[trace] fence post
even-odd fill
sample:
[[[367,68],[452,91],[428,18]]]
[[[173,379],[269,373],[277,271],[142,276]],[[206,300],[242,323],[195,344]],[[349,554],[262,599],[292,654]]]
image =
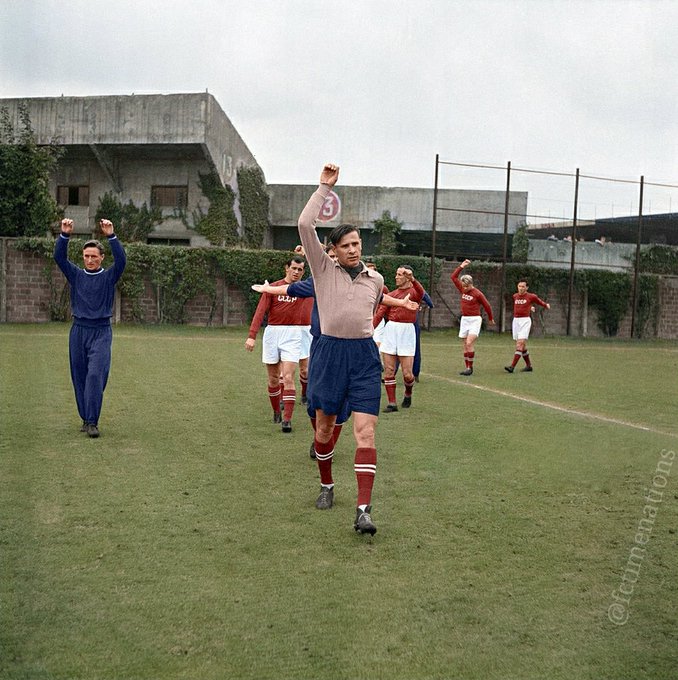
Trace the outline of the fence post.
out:
[[[510,204],[510,187],[511,161],[507,163],[506,187],[504,216],[503,239],[503,248],[501,274],[499,310],[499,320],[498,329],[500,333],[504,332],[505,307],[504,300],[506,285],[505,281],[506,275],[505,271],[506,267],[507,257],[508,227],[508,223]]]
[[[635,259],[633,285],[632,306],[631,326],[630,337],[633,338],[635,334],[635,321],[638,293],[637,289],[640,263],[640,253],[642,229],[643,208],[644,176],[640,176],[640,183],[639,208],[637,238]]]
[[[433,299],[436,283],[434,280],[436,247],[437,203],[438,180],[439,158],[439,154],[436,154],[435,163],[435,176],[434,183],[433,206],[432,226],[431,245],[431,254],[429,278],[429,287],[431,300]],[[431,314],[428,315],[427,330],[431,330]]]
[[[574,279],[575,262],[576,234],[578,207],[579,176],[580,172],[577,167],[575,178],[575,190],[571,239],[571,258],[569,279],[568,286],[566,335],[571,336],[571,320],[572,302]]]

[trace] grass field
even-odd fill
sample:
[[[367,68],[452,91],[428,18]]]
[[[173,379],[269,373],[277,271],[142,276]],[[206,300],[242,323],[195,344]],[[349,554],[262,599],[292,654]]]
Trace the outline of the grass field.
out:
[[[0,677],[4,679],[347,679],[670,679],[678,677],[678,463],[672,459],[678,449],[678,344],[549,338],[530,342],[535,373],[507,375],[502,368],[512,357],[511,337],[486,334],[478,340],[475,376],[462,379],[460,343],[452,332],[423,333],[424,368],[410,410],[381,416],[377,436],[379,459],[373,499],[377,536],[358,536],[352,529],[356,491],[350,431],[343,433],[335,455],[336,507],[324,513],[313,508],[319,485],[316,466],[309,458],[310,428],[298,406],[291,436],[272,425],[258,343],[254,355],[244,352],[245,330],[123,326],[115,328],[113,366],[97,441],[80,434],[67,365],[67,325],[0,325]]]

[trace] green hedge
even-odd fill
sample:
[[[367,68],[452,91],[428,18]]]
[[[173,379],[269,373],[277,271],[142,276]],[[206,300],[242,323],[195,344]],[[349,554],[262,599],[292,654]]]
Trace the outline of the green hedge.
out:
[[[242,290],[248,301],[249,310],[252,314],[260,297],[251,290],[252,283],[277,280],[283,277],[285,262],[294,254],[289,251],[212,247],[188,248],[131,243],[126,245],[127,266],[119,285],[122,294],[131,304],[135,321],[144,322],[141,303],[146,281],[150,281],[158,290],[161,323],[185,323],[185,304],[199,294],[206,294],[214,307],[216,300],[216,279],[221,278]],[[605,335],[614,336],[629,308],[632,286],[631,274],[596,270],[576,270],[573,287],[579,291],[587,290],[589,305],[597,309],[599,326]],[[511,263],[505,269],[507,291],[513,291],[519,279],[527,278],[532,292],[544,295],[550,290],[557,290],[565,298],[569,282],[569,270],[536,267],[531,265]],[[54,285],[52,276],[54,239],[32,237],[17,239],[17,249],[38,254],[46,259],[44,272],[51,289],[50,313],[53,320],[63,320],[67,316],[68,302],[63,289]],[[402,265],[409,265],[426,290],[430,290],[430,258],[404,255],[378,255],[370,258],[382,274],[389,289],[395,288],[395,271]],[[656,329],[658,313],[658,276],[640,275],[638,284],[637,335],[643,335],[650,327]],[[72,238],[69,247],[69,255],[79,266],[84,239]],[[498,264],[478,262],[473,265],[474,272],[498,272]],[[442,269],[442,260],[434,260],[434,277],[438,282]],[[108,253],[105,264],[113,261],[105,238],[104,245]]]

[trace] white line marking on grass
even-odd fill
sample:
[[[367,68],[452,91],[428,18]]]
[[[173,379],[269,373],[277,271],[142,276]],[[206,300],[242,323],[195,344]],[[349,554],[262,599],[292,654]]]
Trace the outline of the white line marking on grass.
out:
[[[662,431],[651,427],[598,414],[572,409],[556,404],[522,396],[502,390],[476,384],[469,382],[427,373],[421,373],[427,377],[442,380],[456,385],[460,385],[467,388],[471,388],[524,402],[533,405],[554,410],[567,414],[617,425],[674,438],[678,438],[678,434]]]

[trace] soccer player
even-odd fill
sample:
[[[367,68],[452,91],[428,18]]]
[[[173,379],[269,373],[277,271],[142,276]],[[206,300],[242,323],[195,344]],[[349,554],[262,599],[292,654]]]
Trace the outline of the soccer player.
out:
[[[409,408],[411,404],[412,391],[414,386],[413,363],[416,347],[416,338],[415,323],[419,304],[423,298],[424,290],[420,283],[415,279],[411,267],[401,266],[395,272],[396,289],[390,292],[391,297],[400,298],[407,296],[417,304],[417,309],[412,311],[402,308],[387,309],[381,304],[372,322],[376,328],[387,314],[389,322],[385,324],[380,351],[384,360],[384,384],[389,402],[383,412],[394,412],[398,410],[396,399],[396,362],[401,363],[405,390],[402,408]]]
[[[81,431],[93,439],[100,436],[98,426],[103,400],[103,394],[107,383],[111,362],[112,331],[111,326],[115,287],[125,268],[126,258],[124,249],[115,235],[113,223],[106,219],[100,220],[99,225],[102,233],[107,237],[114,259],[113,265],[107,269],[103,269],[104,251],[102,244],[96,240],[88,240],[84,245],[82,253],[84,264],[84,270],[68,261],[68,244],[73,228],[73,220],[64,218],[61,222],[61,233],[55,244],[54,259],[70,285],[70,298],[73,321],[69,336],[69,356],[71,377],[78,411],[82,421]]]
[[[454,271],[451,275],[451,280],[461,294],[461,318],[459,336],[462,340],[464,357],[466,368],[459,374],[465,376],[473,375],[473,370],[475,354],[475,342],[480,333],[482,322],[480,307],[484,308],[487,314],[489,324],[494,325],[493,313],[490,305],[483,293],[473,285],[473,278],[469,275],[458,276],[472,261],[466,259]]]
[[[314,302],[311,315],[310,334],[312,336],[311,355],[313,350],[313,342],[321,335],[313,278],[309,278],[290,284],[274,286],[266,282],[262,284],[253,284],[252,289],[260,293],[267,293],[273,295],[289,295],[300,298],[314,297]],[[412,311],[418,310],[418,304],[410,300],[408,294],[401,298],[384,295],[381,304],[385,306],[406,309]],[[343,425],[350,416],[346,402],[338,413],[333,433],[333,444],[336,445]],[[316,429],[316,412],[309,407],[308,412],[314,433]],[[315,438],[310,447],[310,457],[316,460],[315,443]],[[330,244],[326,251],[331,258],[336,261],[336,256],[333,248]],[[303,253],[303,249],[300,245],[294,251]],[[324,505],[319,509],[328,509]]]
[[[528,283],[522,278],[517,284],[517,293],[513,294],[513,315],[512,330],[513,338],[516,342],[515,351],[511,365],[504,367],[507,372],[512,373],[521,357],[524,359],[526,365],[521,371],[532,373],[533,369],[526,345],[532,323],[530,312],[534,310],[534,304],[550,309],[550,304],[542,300],[535,294],[528,292]]]
[[[413,374],[415,378],[415,382],[419,382],[419,377],[421,369],[421,344],[420,340],[421,336],[420,317],[420,313],[423,308],[423,304],[426,304],[429,309],[433,309],[434,305],[430,297],[426,291],[424,291],[424,295],[422,299],[422,303],[419,308],[415,322],[416,348],[413,366]]]
[[[252,320],[245,345],[246,351],[253,351],[257,333],[264,319],[264,315],[268,313],[268,324],[264,331],[262,346],[262,362],[267,366],[268,382],[268,395],[273,411],[273,423],[281,423],[282,432],[288,433],[292,431],[291,422],[296,399],[295,372],[300,358],[302,338],[302,327],[309,325],[312,302],[285,295],[272,295],[264,293],[260,300]],[[272,285],[289,284],[299,280],[303,274],[306,265],[303,258],[294,255],[285,265],[285,277]],[[281,374],[283,379],[282,396],[283,414],[280,410],[281,395],[280,378]]]
[[[339,166],[326,163],[321,172],[319,187],[310,198],[298,220],[299,233],[313,276],[322,335],[315,342],[309,368],[308,398],[310,407],[316,410],[315,450],[320,473],[321,491],[315,506],[324,509],[333,506],[334,484],[332,475],[333,431],[339,409],[346,400],[352,413],[356,446],[354,467],[358,488],[357,506],[354,527],[356,531],[373,535],[377,529],[371,517],[371,497],[376,470],[377,454],[375,443],[375,431],[378,419],[381,390],[381,366],[378,350],[372,338],[373,331],[372,320],[382,296],[383,278],[379,273],[370,271],[361,260],[362,244],[357,226],[341,224],[330,233],[330,242],[334,245],[337,261],[333,261],[325,252],[316,232],[315,222],[327,196],[338,180]]]

